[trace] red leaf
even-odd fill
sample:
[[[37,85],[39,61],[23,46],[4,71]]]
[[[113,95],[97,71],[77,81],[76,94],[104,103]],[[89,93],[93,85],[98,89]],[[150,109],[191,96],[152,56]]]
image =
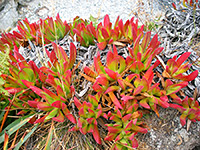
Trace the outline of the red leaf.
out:
[[[25,80],[21,80],[25,86],[29,88],[30,86],[34,86],[34,84],[36,83]]]
[[[79,100],[75,97],[74,98],[74,102],[76,107],[80,110],[82,107],[82,105]]]
[[[99,75],[98,74],[88,67],[86,67],[88,66],[84,67],[84,71],[86,74],[87,75],[91,77],[95,78]]]
[[[106,48],[107,44],[107,42],[106,41],[102,41],[104,42],[97,43],[97,45],[100,50],[104,50]]]
[[[65,115],[72,123],[76,124],[77,123],[75,118],[74,117],[70,112],[68,109],[66,104],[62,103],[62,110]]]
[[[122,33],[123,36],[125,36],[124,27],[122,19],[121,18],[118,24],[119,28]]]
[[[101,29],[102,35],[106,41],[108,40],[110,36],[109,35],[106,29],[104,28]]]
[[[147,49],[152,48],[153,50],[159,46],[160,42],[158,40],[158,36],[159,35],[155,34],[150,43]]]
[[[113,45],[113,50],[114,56],[118,56],[118,52],[116,47],[117,46]]]
[[[30,89],[34,92],[40,96],[42,96],[40,95],[44,92],[39,88],[34,86],[30,86]]]
[[[129,100],[133,99],[135,97],[131,96],[124,96],[120,99],[126,102]]]
[[[175,78],[185,81],[191,81],[195,79],[198,75],[198,70],[195,70],[195,71],[190,74],[191,75],[183,76],[178,76],[180,75],[175,76]]]
[[[129,114],[125,115],[122,119],[122,120],[124,123],[131,118],[132,114]]]
[[[97,56],[95,57],[94,58],[94,66],[97,73],[99,74],[103,73],[101,69],[102,65],[103,66],[100,59],[100,54],[101,53],[97,52]]]
[[[77,122],[75,118],[72,114],[67,114],[69,115],[65,115],[72,123],[76,124]]]
[[[92,87],[94,91],[95,90],[97,92],[103,92],[104,91],[100,85],[96,82],[95,82]]]
[[[60,86],[61,85],[57,85],[57,90],[56,88],[57,94],[59,97],[62,96],[64,97],[65,96],[64,92]]]
[[[183,62],[187,60],[186,59],[190,56],[191,52],[187,52],[183,53],[179,58],[178,57],[177,64],[179,68]]]
[[[145,108],[150,109],[150,107],[147,103],[147,100],[149,99],[144,99],[140,101],[140,105]]]
[[[136,139],[134,138],[135,139],[131,140],[132,142],[132,146],[133,148],[137,148],[138,147],[138,143]]]
[[[44,122],[46,117],[47,117],[48,114],[38,119],[34,122],[34,124]]]
[[[137,54],[137,61],[141,61],[142,55],[139,51]]]
[[[52,107],[61,108],[61,101],[56,101],[51,104]]]
[[[116,124],[112,125],[114,126],[107,126],[108,131],[111,133],[116,133],[114,134],[121,132],[122,129],[120,125]]]
[[[53,100],[52,104],[55,100],[59,99],[59,97],[54,93],[48,89],[44,87],[43,86],[44,92],[47,92],[43,95],[42,95],[45,99],[46,100],[49,102]]]
[[[108,116],[105,112],[103,115],[104,118],[108,120]]]
[[[110,133],[109,131],[108,135],[103,139],[106,141],[110,141],[114,140],[117,135],[116,133]]]
[[[180,121],[182,126],[184,126],[186,123],[186,117],[188,117],[184,114],[183,113],[180,117]]]
[[[106,77],[103,77],[101,76],[96,79],[96,83],[100,84],[107,87],[109,84],[109,82]]]
[[[110,92],[108,93],[112,101],[115,105],[116,106],[121,109],[123,109],[123,108],[120,103],[116,97],[113,92]]]
[[[104,94],[108,94],[107,93],[116,91],[120,89],[120,87],[118,86],[110,86],[112,87],[108,87],[108,88],[105,92]]]
[[[161,99],[158,100],[158,104],[164,108],[168,108],[169,106],[168,100],[169,101],[167,96],[163,96],[159,98]]]
[[[134,91],[133,95],[135,95],[140,94],[142,90],[144,87],[145,86],[138,86],[138,87],[134,89]]]
[[[171,107],[178,110],[182,113],[185,111],[187,110],[184,108],[182,108],[184,107],[176,104],[169,104],[170,106]]]
[[[136,58],[137,55],[139,51],[139,45],[140,39],[142,35],[141,33],[136,39],[134,43],[134,47],[133,48],[134,52],[134,56],[131,57]]]
[[[45,81],[47,78],[48,77],[41,72],[39,72],[39,78],[42,82],[46,82]]]
[[[76,60],[76,48],[74,44],[72,43],[70,43],[70,55],[69,66],[70,70],[73,66]]]
[[[172,3],[173,8],[176,10],[177,10],[175,3]]]
[[[133,130],[137,132],[146,133],[148,132],[148,130],[144,128],[134,125],[133,126]]]
[[[149,43],[151,37],[151,33],[149,30],[145,35],[142,42],[141,46],[143,51],[142,53],[143,53],[147,50],[145,50]]]
[[[46,102],[38,102],[37,106],[38,108],[39,109],[44,111],[48,111],[52,110],[52,106],[51,106]]]
[[[25,89],[21,88],[16,88],[12,87],[8,87],[4,89],[7,90],[9,93],[14,95],[15,94],[22,91],[23,90]]]
[[[107,13],[104,18],[104,26],[106,29],[110,29],[112,24],[110,22],[109,15]]]
[[[109,66],[110,66],[113,61],[114,57],[114,56],[113,52],[109,51],[108,50],[106,61],[106,65]]]
[[[29,106],[34,107],[32,108],[37,108],[38,101],[29,101],[28,99],[28,102]]]
[[[114,70],[111,70],[107,68],[105,68],[105,71],[108,75],[110,77],[114,80],[117,80],[118,73],[113,71]]]

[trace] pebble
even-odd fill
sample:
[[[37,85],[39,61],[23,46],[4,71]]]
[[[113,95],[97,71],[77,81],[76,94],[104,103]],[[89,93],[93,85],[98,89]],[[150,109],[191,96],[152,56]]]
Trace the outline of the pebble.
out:
[[[126,0],[128,1],[120,0],[63,0],[8,0],[10,1],[4,0],[3,1],[7,1],[5,4],[4,10],[0,11],[0,29],[4,30],[9,27],[14,27],[17,21],[26,18],[31,22],[35,22],[41,18],[45,18],[49,16],[55,17],[59,13],[62,20],[72,21],[74,17],[79,16],[88,20],[91,14],[95,18],[100,19],[97,21],[102,21],[103,17],[107,14],[109,14],[112,23],[114,23],[118,15],[120,15],[120,18],[124,20],[131,19],[135,15],[139,15],[140,19],[145,20],[145,19],[149,20],[149,18],[153,19],[164,13],[165,7],[171,4],[166,0],[154,0],[150,1],[142,0],[134,1],[136,0]],[[143,15],[142,12],[146,12]],[[143,23],[145,22],[140,22]]]

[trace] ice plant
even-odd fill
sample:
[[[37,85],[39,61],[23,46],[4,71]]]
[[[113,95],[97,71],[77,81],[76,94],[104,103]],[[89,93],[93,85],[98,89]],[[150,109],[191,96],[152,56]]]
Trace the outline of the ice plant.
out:
[[[28,104],[27,106],[27,101],[34,98],[38,98],[38,96],[33,93],[29,88],[29,86],[33,85],[38,87],[42,87],[42,85],[45,81],[47,76],[42,73],[33,61],[29,61],[28,64],[21,54],[19,54],[17,46],[15,46],[14,51],[14,57],[11,52],[9,56],[10,57],[9,66],[9,74],[2,74],[1,76],[4,80],[5,82],[4,87],[12,97],[14,95],[15,100],[13,103],[13,108],[17,108],[22,110],[18,112],[18,115],[23,114],[24,114],[30,111],[29,106]]]
[[[56,89],[57,94],[54,93],[46,88],[41,89],[34,86],[30,86],[30,89],[40,96],[45,100],[45,102],[39,101],[28,101],[28,103],[31,107],[36,108],[43,111],[44,115],[44,116],[36,120],[34,123],[37,123],[46,121],[50,119],[52,119],[59,122],[63,122],[64,120],[64,114],[71,122],[76,123],[76,121],[74,117],[70,112],[65,103],[69,103],[69,99],[65,98],[67,97],[71,97],[71,96],[73,93],[73,87],[68,87],[69,91],[63,91],[58,82],[58,85]]]
[[[147,32],[144,37],[141,43],[140,42],[142,34],[141,34],[137,37],[136,38],[134,43],[133,48],[128,47],[129,52],[129,56],[126,59],[126,63],[127,65],[131,65],[130,68],[131,71],[135,73],[139,73],[146,70],[150,67],[152,61],[155,57],[157,55],[161,53],[163,49],[163,47],[159,47],[160,43],[158,40],[158,36],[157,34],[155,35],[154,36],[150,42],[151,34],[150,32]],[[159,63],[159,61],[158,60],[155,64],[155,68]]]
[[[186,117],[190,120],[194,122],[199,121],[200,121],[200,107],[198,101],[196,101],[192,98],[189,98],[186,96],[183,101],[178,104],[170,104],[170,107],[174,108],[180,111],[181,112],[180,121],[182,126],[184,126],[186,123]]]
[[[190,52],[186,52],[177,59],[177,55],[176,55],[171,59],[168,60],[167,64],[166,69],[163,73],[163,76],[168,78],[172,78],[179,79],[185,81],[191,81],[195,79],[198,75],[198,71],[197,70],[193,72],[189,75],[184,75],[185,72],[190,68],[192,64],[189,64],[189,62],[184,63],[187,59],[191,53]]]
[[[113,141],[114,139],[115,143],[113,149],[126,149],[128,145],[128,147],[136,148],[138,147],[138,143],[136,139],[135,138],[135,134],[136,136],[138,132],[145,133],[149,132],[148,131],[145,127],[143,123],[143,122],[140,121],[141,116],[142,118],[142,113],[137,110],[138,109],[138,105],[136,100],[132,101],[130,101],[123,104],[123,109],[121,109],[121,110],[116,107],[114,108],[114,112],[109,111],[107,116],[104,113],[104,117],[107,119],[114,121],[115,123],[106,124],[106,125],[108,128],[108,133],[104,140]]]
[[[101,23],[100,22],[97,26],[97,32],[95,37],[96,37],[98,42],[97,45],[101,51],[102,50],[106,47],[107,44],[112,44],[114,40],[115,41],[121,38],[121,35],[119,31],[119,28],[117,27],[118,23],[119,17],[117,19],[115,23],[114,27],[112,27],[112,23],[111,23],[108,15],[107,14],[104,18],[103,24]]]
[[[76,60],[76,48],[74,44],[72,43],[70,43],[70,57],[68,57],[66,53],[62,47],[57,45],[58,44],[52,43],[53,48],[54,49],[50,52],[46,50],[47,56],[48,54],[49,61],[47,62],[48,66],[43,66],[40,68],[44,73],[53,75],[54,76],[59,76],[64,74],[67,70],[72,69],[73,66]]]
[[[123,23],[118,17],[113,28],[108,15],[106,15],[103,22],[98,24],[97,29],[91,23],[78,17],[74,18],[74,23],[69,25],[61,21],[58,15],[55,20],[49,17],[37,23],[29,23],[27,19],[18,25],[20,33],[16,32],[12,34],[4,34],[0,40],[0,49],[3,53],[10,48],[9,59],[9,73],[0,75],[4,81],[1,84],[9,93],[8,101],[10,101],[10,105],[6,107],[7,112],[2,121],[5,122],[9,111],[16,109],[16,115],[30,115],[28,120],[25,120],[24,124],[29,121],[31,123],[42,123],[50,120],[63,123],[66,117],[75,125],[68,131],[79,131],[83,134],[91,133],[98,144],[102,144],[102,140],[115,142],[111,148],[116,150],[136,148],[138,145],[135,135],[138,133],[147,133],[147,126],[143,121],[143,113],[145,109],[152,110],[159,116],[159,112],[158,105],[164,108],[173,107],[181,112],[180,122],[184,126],[187,118],[193,122],[200,121],[200,108],[199,104],[195,99],[186,97],[182,99],[179,94],[183,96],[182,89],[188,85],[188,81],[192,81],[198,75],[198,71],[195,71],[189,75],[184,75],[191,65],[186,61],[190,54],[188,51],[178,58],[175,56],[168,61],[166,65],[158,60],[152,63],[152,59],[158,59],[157,55],[164,49],[159,46],[158,36],[156,33],[151,40],[151,33],[147,31],[144,35],[143,26],[138,27],[138,19],[134,23],[134,18]],[[128,48],[128,56],[126,57],[120,55],[115,45],[107,53],[106,62],[102,63],[99,51],[94,58],[93,66],[86,66],[80,71],[81,77],[77,76],[77,71],[75,66],[77,52],[74,44],[70,42],[69,49],[69,57],[66,52],[67,50],[53,42],[69,33],[73,40],[76,39],[83,46],[89,46],[95,43],[101,51],[109,44],[121,42],[127,42],[132,45]],[[46,50],[46,58],[45,66],[38,68],[33,61],[27,62],[19,52],[18,47],[29,40],[39,44],[52,42],[53,51]],[[91,88],[86,96],[77,98],[75,96],[78,89],[73,87],[75,77],[80,81],[93,83]],[[55,131],[52,124],[45,148],[49,148],[51,142],[52,136]],[[103,122],[107,130],[107,134],[101,134],[99,127]],[[6,131],[0,139],[0,144],[3,142],[2,137],[6,138],[4,147],[8,145]],[[158,73],[155,69],[160,63],[163,68],[163,73]],[[36,126],[30,132],[35,131]],[[1,125],[1,131],[4,125]],[[9,132],[14,129],[10,128]],[[190,1],[191,5],[193,1]]]
[[[118,55],[116,47],[114,45],[114,52],[109,51],[107,55],[107,64],[106,66],[102,65],[101,61],[100,60],[100,54],[98,53],[96,57],[94,59],[94,63],[95,71],[91,70],[89,67],[85,67],[84,70],[85,74],[82,74],[84,77],[90,81],[94,82],[93,87],[94,91],[102,95],[108,94],[110,98],[111,99],[107,99],[108,101],[112,101],[117,107],[122,108],[119,102],[113,93],[113,91],[121,89],[120,88],[120,86],[111,86],[110,88],[110,84],[117,81],[120,84],[118,85],[124,86],[124,83],[122,82],[122,78],[124,75],[123,71],[125,71],[126,67],[125,59],[121,56]]]
[[[97,125],[97,120],[102,114],[102,109],[101,104],[98,104],[99,100],[99,96],[98,94],[94,96],[90,95],[88,96],[89,102],[83,101],[83,103],[80,102],[75,96],[74,101],[74,102],[79,111],[79,115],[80,117],[76,126],[71,129],[70,130],[70,131],[74,131],[78,130],[83,134],[85,135],[87,133],[92,133],[94,138],[98,144],[101,144],[101,139]]]
[[[132,17],[129,21],[128,19],[124,25],[122,19],[118,22],[118,26],[121,34],[123,35],[124,39],[129,40],[130,43],[131,41],[131,43],[135,41],[137,37],[141,34],[141,39],[143,36],[144,26],[143,24],[140,28],[138,25],[138,19],[136,19],[135,23],[134,21],[134,17]]]
[[[2,37],[0,39],[0,51],[4,53],[8,50],[6,49],[10,50],[13,50],[14,49],[14,45],[15,46],[19,47],[21,42],[23,41],[23,38],[21,34],[15,31],[14,30],[12,35],[12,33],[5,33],[1,34]]]
[[[76,40],[79,41],[82,46],[89,47],[89,45],[95,45],[95,36],[93,35],[96,35],[96,30],[92,23],[92,22],[86,26],[83,22],[78,24],[77,25],[77,26],[73,28],[73,33],[76,34],[76,38],[77,36]]]
[[[18,24],[18,29],[24,39],[28,40],[33,40],[37,43],[39,44],[43,44],[43,43],[47,44],[64,37],[70,30],[70,28],[66,21],[63,22],[60,18],[58,13],[57,17],[56,15],[56,21],[55,19],[54,21],[52,17],[49,17],[43,20],[41,18],[39,22],[29,23],[28,19],[27,18],[23,20],[23,23],[19,21]]]

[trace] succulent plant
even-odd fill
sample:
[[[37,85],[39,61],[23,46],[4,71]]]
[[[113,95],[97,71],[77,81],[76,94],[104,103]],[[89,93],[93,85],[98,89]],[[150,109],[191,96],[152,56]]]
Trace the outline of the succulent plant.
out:
[[[135,148],[139,146],[135,136],[139,133],[147,133],[148,125],[146,125],[143,116],[144,110],[154,111],[159,117],[159,111],[158,107],[166,108],[171,107],[176,109],[181,112],[180,121],[183,127],[187,118],[193,122],[200,121],[200,108],[199,104],[196,100],[181,93],[183,88],[187,86],[189,82],[195,79],[198,75],[198,71],[186,74],[191,66],[187,61],[191,53],[187,52],[180,56],[175,55],[170,59],[163,62],[158,56],[163,51],[156,33],[151,39],[151,32],[144,33],[143,26],[138,27],[138,19],[134,24],[134,18],[123,23],[118,17],[113,28],[108,15],[105,16],[103,24],[99,23],[96,29],[92,24],[78,17],[75,18],[73,24],[63,23],[60,19],[58,14],[55,21],[49,17],[37,23],[30,24],[26,18],[18,27],[21,33],[6,34],[2,37],[0,46],[1,52],[5,53],[5,48],[10,48],[9,59],[9,74],[5,73],[1,75],[3,82],[2,86],[9,92],[9,106],[6,107],[7,112],[17,108],[17,115],[24,115],[25,120],[20,124],[24,125],[27,121],[35,125],[32,131],[33,133],[39,124],[47,123],[50,119],[52,122],[45,148],[49,147],[52,137],[54,129],[53,122],[64,122],[65,116],[73,125],[68,131],[75,132],[79,131],[84,135],[92,133],[94,140],[99,144],[103,144],[102,139],[105,141],[113,141],[111,148],[117,150]],[[77,47],[72,43],[69,44],[69,53],[61,46],[53,42],[68,34],[73,38],[76,33],[76,39],[83,46],[97,45],[100,50],[104,50],[108,44],[111,45],[106,57],[106,63],[101,60],[102,51],[98,51],[94,57],[92,65],[77,69],[79,64],[76,57],[80,53],[76,51]],[[23,46],[22,42],[27,42],[35,44],[46,44],[51,42],[52,47],[51,51],[46,49],[46,65],[40,67],[36,66],[35,61],[28,61],[20,54],[19,49]],[[89,82],[92,84],[90,90],[85,92],[86,96],[76,96],[79,89],[76,85],[77,80],[84,83]],[[130,44],[127,49],[127,55],[120,55],[114,41],[122,42],[124,41]],[[7,146],[9,135],[5,130],[1,135],[0,143],[5,139],[5,147]],[[100,122],[107,128],[106,135],[102,134],[99,128]],[[8,112],[3,118],[4,123],[7,118]],[[8,133],[13,133],[9,127]],[[160,72],[155,68],[162,68]],[[0,130],[2,132],[3,122]],[[18,130],[15,127],[14,131]]]
[[[70,28],[66,21],[64,22],[60,19],[59,14],[56,16],[56,20],[54,21],[52,17],[49,17],[43,20],[44,19],[39,19],[41,20],[37,23],[35,22],[30,24],[27,18],[23,20],[23,23],[19,21],[18,24],[18,29],[24,39],[28,40],[34,40],[36,43],[41,44],[47,44],[64,37],[70,30]]]

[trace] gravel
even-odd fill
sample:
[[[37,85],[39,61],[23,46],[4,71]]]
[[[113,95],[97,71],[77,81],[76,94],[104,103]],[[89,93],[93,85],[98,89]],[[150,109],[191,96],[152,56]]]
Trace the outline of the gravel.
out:
[[[58,12],[62,20],[72,21],[74,17],[79,16],[82,18],[89,19],[90,15],[96,18],[99,18],[99,21],[102,21],[102,18],[107,14],[109,14],[111,21],[114,22],[119,14],[123,20],[129,19],[133,16],[138,16],[142,19],[140,21],[151,18],[152,19],[161,15],[164,11],[170,4],[167,0],[137,0],[139,1],[133,0],[126,0],[128,1],[120,0],[6,0],[6,3],[0,2],[0,6],[3,8],[0,12],[0,30],[4,30],[15,27],[17,21],[26,18],[31,22],[39,21],[39,18],[45,18],[48,16],[56,16]]]

